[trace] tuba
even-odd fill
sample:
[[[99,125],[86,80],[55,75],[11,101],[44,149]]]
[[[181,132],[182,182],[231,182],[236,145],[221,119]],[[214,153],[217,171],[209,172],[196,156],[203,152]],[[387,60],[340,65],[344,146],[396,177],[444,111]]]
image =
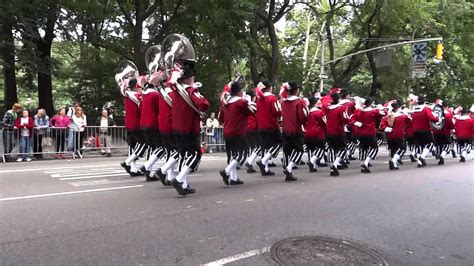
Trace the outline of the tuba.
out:
[[[115,79],[115,80],[121,91],[121,95],[125,95],[125,90],[126,90],[124,82],[126,80],[134,78],[138,78],[139,74],[139,73],[138,69],[134,63],[128,60],[127,60],[120,62],[116,70]]]
[[[160,71],[164,71],[164,64],[163,59],[161,53],[161,45],[155,45],[148,48],[145,54],[145,62],[149,72],[151,79],[154,74]],[[166,87],[163,81],[163,77],[159,76],[159,81],[160,85],[158,89],[160,94],[165,101],[169,106],[172,106],[172,100],[165,88]]]
[[[194,68],[195,60],[195,54],[194,49],[190,42],[187,38],[182,35],[178,34],[170,34],[164,38],[161,47],[160,57],[163,62],[163,66],[166,78],[170,78],[173,70],[179,69],[185,64],[189,65],[192,68]],[[204,113],[198,110],[194,103],[187,92],[182,85],[177,82],[174,85],[178,93],[188,105],[202,117],[204,117]],[[199,87],[200,84],[195,84]]]
[[[438,104],[435,104],[432,109],[432,111],[433,115],[439,118],[438,122],[430,122],[431,127],[436,130],[439,130],[443,128],[445,120],[444,119],[444,110],[442,106]]]

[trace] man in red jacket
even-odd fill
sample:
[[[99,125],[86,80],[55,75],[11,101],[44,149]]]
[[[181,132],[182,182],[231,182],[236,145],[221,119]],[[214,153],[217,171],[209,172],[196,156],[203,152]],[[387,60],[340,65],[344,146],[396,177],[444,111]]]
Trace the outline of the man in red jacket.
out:
[[[380,127],[382,131],[386,133],[387,144],[390,151],[391,160],[389,160],[389,170],[398,170],[399,168],[398,164],[401,159],[406,152],[405,135],[406,129],[411,119],[405,114],[401,112],[400,107],[396,101],[391,104],[391,112],[386,116],[382,119]]]
[[[321,99],[312,96],[309,100],[309,113],[307,121],[305,127],[304,135],[305,141],[308,151],[308,155],[309,159],[308,164],[310,172],[317,172],[317,162],[323,159],[325,150],[325,127],[324,112],[320,109],[322,106]]]
[[[283,172],[286,176],[285,181],[295,181],[298,179],[292,175],[292,171],[294,166],[299,164],[304,152],[303,146],[304,142],[303,127],[306,123],[309,112],[305,101],[298,96],[300,86],[294,82],[289,82],[286,88],[288,95],[282,102],[282,128],[284,140],[284,145],[283,149],[285,166]]]
[[[433,147],[433,135],[432,135],[430,122],[438,122],[439,118],[433,115],[431,108],[425,105],[425,101],[424,96],[418,96],[418,100],[417,104],[414,108],[412,114],[412,125],[414,134],[414,138],[417,149],[417,163],[418,167],[422,167],[426,166],[425,157],[429,154]]]
[[[357,110],[354,114],[354,120],[355,118],[354,126],[359,127],[358,133],[358,137],[360,142],[359,147],[359,155],[361,162],[361,173],[370,173],[369,164],[370,166],[370,161],[375,159],[378,152],[378,147],[376,136],[376,124],[377,120],[386,114],[382,110],[378,110],[374,108],[372,99],[366,99],[364,104],[365,108],[361,110]]]
[[[467,157],[469,159],[472,147],[472,142],[474,138],[474,119],[469,113],[469,109],[465,106],[461,111],[461,116],[456,116],[454,122],[456,139],[461,151],[460,162],[465,162]]]
[[[454,130],[453,117],[453,113],[449,111],[447,101],[443,101],[442,104],[444,111],[445,118],[442,129],[433,129],[434,142],[436,149],[436,155],[438,159],[438,165],[444,165],[444,159],[451,151],[452,147],[452,143],[451,138],[453,128]]]
[[[326,130],[326,139],[329,147],[335,155],[334,163],[330,167],[330,176],[338,176],[339,174],[338,167],[341,163],[346,153],[346,140],[344,127],[347,121],[348,117],[345,106],[339,104],[339,94],[333,93],[331,96],[333,100],[331,104],[327,108],[325,112]]]
[[[230,90],[230,96],[220,110],[219,118],[224,124],[223,130],[226,144],[226,149],[230,156],[230,161],[225,169],[221,170],[220,174],[225,185],[240,185],[244,183],[237,176],[237,167],[238,165],[242,166],[246,159],[248,154],[248,150],[247,129],[249,117],[256,112],[256,105],[242,98],[243,94],[241,85],[237,82],[232,82]]]
[[[353,154],[355,153],[355,150],[357,146],[357,138],[354,137],[352,130],[352,125],[348,124],[345,125],[346,139],[346,152],[347,150],[344,160],[345,165],[350,164],[349,159],[354,160]],[[346,107],[346,111],[349,118],[350,117],[354,114],[355,108],[355,103],[351,98],[351,92],[350,90],[346,88],[342,88],[340,91],[339,96],[340,94],[340,100],[339,104],[340,104]]]
[[[174,85],[175,90],[171,96],[173,104],[173,107],[171,111],[173,132],[174,132],[176,148],[179,154],[179,158],[180,172],[175,178],[171,180],[171,184],[177,191],[181,195],[185,195],[195,193],[195,189],[191,188],[187,183],[187,179],[190,172],[197,169],[201,160],[200,139],[200,128],[202,112],[208,111],[209,106],[209,102],[201,95],[194,82],[194,70],[190,65],[184,64],[179,71],[173,71],[171,78],[170,83]],[[187,102],[182,95],[177,92],[178,86],[184,89],[190,102]],[[193,104],[197,111],[192,106]]]
[[[281,105],[276,96],[272,93],[273,87],[269,81],[265,81],[258,84],[256,89],[261,89],[261,95],[257,94],[257,124],[260,134],[262,142],[262,157],[260,161],[257,161],[257,165],[259,166],[262,176],[268,176],[276,174],[269,170],[269,160],[272,158],[276,158],[281,147],[282,141],[278,120],[281,115]]]
[[[253,165],[258,157],[262,152],[260,144],[261,140],[258,130],[256,113],[252,113],[248,118],[247,129],[247,138],[249,145],[249,155],[246,161],[245,165],[247,168],[247,173],[254,173],[256,172]],[[254,91],[247,91],[246,96],[247,101],[255,105],[256,97]]]
[[[136,165],[137,158],[144,157],[146,150],[146,146],[143,141],[143,136],[140,130],[140,117],[141,113],[140,109],[141,101],[141,89],[138,85],[136,79],[122,81],[121,92],[124,97],[125,115],[125,128],[127,132],[127,141],[129,148],[129,156],[121,165],[132,177],[141,175],[137,166]]]
[[[154,165],[160,158],[164,156],[166,152],[161,143],[158,121],[159,111],[159,103],[160,95],[152,83],[145,83],[145,89],[142,93],[142,104],[140,120],[140,127],[144,135],[144,139],[149,149],[149,156],[144,164],[139,170],[144,173],[148,182],[153,181],[157,181],[158,179],[151,171]]]

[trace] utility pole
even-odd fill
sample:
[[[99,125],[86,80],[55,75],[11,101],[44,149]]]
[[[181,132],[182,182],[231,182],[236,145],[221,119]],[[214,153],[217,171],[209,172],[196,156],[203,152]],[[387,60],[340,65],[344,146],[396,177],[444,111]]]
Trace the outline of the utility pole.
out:
[[[321,63],[320,70],[319,78],[320,80],[319,87],[319,91],[320,93],[323,92],[324,79],[326,78],[324,72],[325,58],[324,53],[325,55],[324,40],[323,36],[320,32],[319,36],[321,45],[321,54],[320,65]]]

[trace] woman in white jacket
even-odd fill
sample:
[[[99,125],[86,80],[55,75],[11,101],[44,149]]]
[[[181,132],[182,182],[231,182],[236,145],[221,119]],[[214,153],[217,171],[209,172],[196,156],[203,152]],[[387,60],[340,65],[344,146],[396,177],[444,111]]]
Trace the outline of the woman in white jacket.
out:
[[[71,125],[71,127],[74,133],[74,150],[73,150],[75,154],[82,158],[82,148],[84,136],[85,128],[87,125],[87,121],[86,116],[83,112],[82,108],[80,107],[76,107],[74,115],[72,117],[73,122]]]

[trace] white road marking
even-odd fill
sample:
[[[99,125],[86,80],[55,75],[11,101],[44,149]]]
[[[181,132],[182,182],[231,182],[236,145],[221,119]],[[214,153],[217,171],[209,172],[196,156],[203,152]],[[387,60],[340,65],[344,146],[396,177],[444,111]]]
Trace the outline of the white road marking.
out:
[[[27,169],[29,168],[24,169],[6,170],[4,170],[0,171],[0,173],[10,173],[21,172],[25,172],[42,171],[47,170],[49,171],[54,170],[71,169],[89,167],[104,167],[117,166],[116,162],[115,164],[94,165],[82,165],[66,167],[62,167],[46,168],[45,167],[41,168],[33,168]]]
[[[119,174],[124,173],[124,171],[119,169],[112,171],[111,170],[101,171],[92,171],[76,173],[72,172],[73,173],[63,173],[51,174],[51,178],[55,178],[74,177],[87,176],[105,174]]]
[[[100,185],[105,185],[121,183],[130,183],[143,182],[143,180],[141,179],[132,179],[122,180],[118,180],[100,179],[102,180],[84,181],[80,181],[67,183],[75,187],[89,186]]]
[[[127,186],[115,187],[105,188],[86,190],[77,191],[61,192],[57,193],[41,194],[25,196],[14,197],[0,198],[0,202],[7,201],[11,201],[27,199],[38,198],[49,197],[66,195],[77,194],[96,192],[127,189],[143,187],[143,185],[135,185],[131,186]]]
[[[205,266],[216,266],[223,265],[240,260],[268,252],[270,251],[270,247],[264,247],[264,248],[253,250],[239,254],[231,256],[221,259],[211,262],[204,264],[201,265]]]
[[[129,176],[129,174],[124,172],[119,172],[121,173],[107,173],[95,175],[81,176],[76,176],[60,178],[57,180],[63,181],[72,180],[89,179],[107,177],[114,177],[125,176]]]

